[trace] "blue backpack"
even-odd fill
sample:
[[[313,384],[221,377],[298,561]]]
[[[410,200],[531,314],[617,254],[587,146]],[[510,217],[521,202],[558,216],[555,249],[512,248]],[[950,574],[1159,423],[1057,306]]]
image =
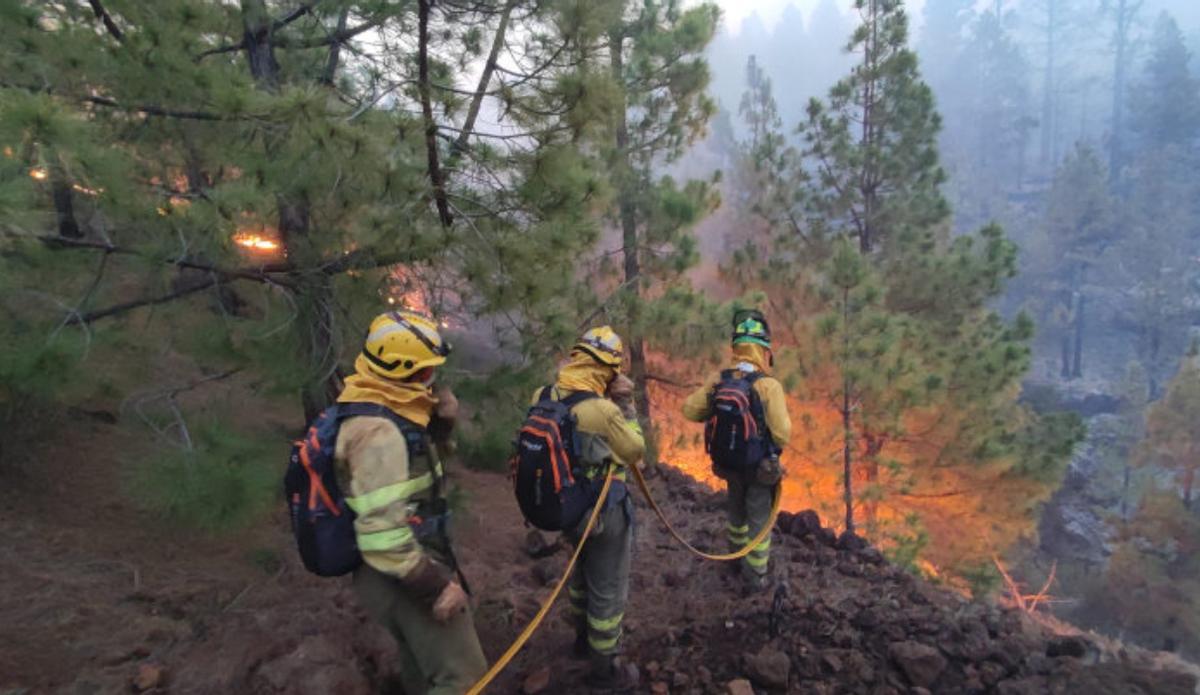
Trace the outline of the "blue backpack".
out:
[[[405,437],[410,457],[424,454],[427,446],[422,429],[383,406],[369,403],[340,403],[327,408],[313,422],[302,440],[294,443],[284,481],[284,487],[292,528],[303,564],[310,572],[325,577],[342,576],[355,570],[362,562],[354,527],[355,513],[348,506],[338,484],[334,464],[338,433],[342,421],[349,417],[364,416],[386,417],[394,423]]]

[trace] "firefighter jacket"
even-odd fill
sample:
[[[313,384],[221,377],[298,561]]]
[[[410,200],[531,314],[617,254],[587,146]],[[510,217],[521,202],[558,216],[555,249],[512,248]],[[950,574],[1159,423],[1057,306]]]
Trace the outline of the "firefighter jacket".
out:
[[[641,429],[636,420],[628,420],[615,403],[604,396],[614,370],[610,367],[598,363],[588,355],[577,352],[572,354],[571,361],[560,370],[552,389],[552,398],[560,399],[573,392],[589,391],[601,397],[586,400],[575,406],[572,411],[576,418],[578,432],[600,436],[612,451],[616,463],[622,467],[614,475],[615,480],[625,480],[623,467],[636,464],[643,458],[645,446]],[[542,394],[541,389],[532,396],[535,404]]]
[[[764,347],[753,344],[738,344],[733,347],[733,368],[748,372],[760,372],[764,375],[755,381],[753,386],[763,406],[765,423],[771,435],[772,440],[779,449],[785,448],[789,441],[791,433],[791,424],[783,385],[768,373],[769,362]],[[721,378],[720,371],[710,375],[701,387],[692,392],[685,400],[682,407],[683,414],[689,421],[702,422],[711,416],[711,397],[714,388]]]
[[[443,472],[436,450],[425,435],[419,456],[410,455],[409,443],[395,423],[385,417],[362,416],[347,418],[340,426],[335,455],[338,478],[348,505],[356,513],[355,526],[357,542],[365,563],[378,571],[396,578],[418,598],[431,603],[453,576],[449,568],[425,547],[418,536],[425,516],[442,504],[439,498]],[[385,380],[359,368],[339,398],[339,402],[373,402],[384,406],[423,429],[429,423],[436,400],[426,386]]]

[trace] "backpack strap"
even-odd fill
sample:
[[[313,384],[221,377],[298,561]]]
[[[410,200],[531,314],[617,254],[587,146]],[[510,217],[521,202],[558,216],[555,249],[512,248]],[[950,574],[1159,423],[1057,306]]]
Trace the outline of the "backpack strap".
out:
[[[570,410],[582,402],[600,397],[592,391],[574,391],[559,401]]]
[[[427,430],[383,405],[365,402],[348,402],[336,404],[336,417],[339,423],[346,418],[364,416],[382,417],[391,421],[398,429],[406,441],[411,456],[412,446],[409,435],[417,434],[424,435]],[[434,480],[434,497],[441,497],[442,476],[437,473],[434,466],[430,466],[430,472]],[[430,446],[427,441],[425,447]]]
[[[552,396],[553,392],[553,385],[546,385],[540,392],[538,397],[538,401],[541,402],[549,400],[553,400]]]

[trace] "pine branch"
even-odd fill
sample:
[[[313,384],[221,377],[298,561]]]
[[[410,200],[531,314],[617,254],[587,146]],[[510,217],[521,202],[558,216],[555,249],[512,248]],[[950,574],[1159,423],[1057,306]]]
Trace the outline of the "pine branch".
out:
[[[288,264],[265,265],[256,269],[229,269],[186,257],[162,259],[165,263],[179,267],[213,273],[220,277],[240,279],[288,285],[268,276],[298,272]],[[57,236],[40,235],[33,237],[48,247],[60,249],[91,249],[103,251],[108,254],[129,255],[147,258],[155,258],[154,254],[132,248],[119,246],[103,242]]]
[[[489,55],[479,80],[478,86],[470,104],[461,132],[451,149],[452,162],[457,159],[457,154],[465,150],[479,114],[481,106],[496,67],[499,54],[504,42],[511,14],[518,0],[508,0],[505,5],[498,24]]]
[[[83,102],[101,106],[109,107],[135,113],[139,112],[150,115],[190,120],[216,121],[235,120],[235,117],[203,111],[173,109],[153,104],[147,104],[125,105],[112,98],[92,95],[79,97],[68,95],[59,95],[65,98],[78,99]],[[52,88],[45,86],[32,86],[0,81],[0,88],[7,89],[17,89],[37,94],[56,94]]]
[[[343,43],[356,36],[384,24],[387,18],[385,14],[370,20],[366,21],[359,25],[335,32],[324,38],[293,41],[282,39],[274,43],[275,47],[285,49],[308,49],[329,46]]]
[[[382,25],[388,18],[385,14],[356,26],[339,30],[321,38],[298,40],[290,40],[284,37],[280,37],[272,42],[274,48],[299,50],[339,45],[365,32]],[[196,55],[194,60],[198,62],[210,56],[241,51],[247,47],[246,39],[236,43],[219,46],[202,52]]]
[[[322,0],[309,0],[311,1],[302,3],[296,9],[272,23],[272,30],[275,31],[282,29],[295,21],[311,13],[315,7]]]
[[[89,96],[82,100],[97,105],[110,107],[132,112],[138,112],[150,115],[189,120],[218,121],[231,120],[230,117],[212,112],[169,109],[158,105],[144,104],[132,106],[125,106],[110,97]]]
[[[101,319],[119,315],[137,308],[167,303],[212,287],[219,282],[215,275],[182,289],[163,295],[147,297],[122,303],[103,309],[83,314],[73,313],[66,322],[67,325],[78,324],[89,324]]]
[[[109,34],[113,36],[118,42],[124,42],[124,34],[103,5],[101,0],[89,0],[90,5],[97,18],[102,22]]]

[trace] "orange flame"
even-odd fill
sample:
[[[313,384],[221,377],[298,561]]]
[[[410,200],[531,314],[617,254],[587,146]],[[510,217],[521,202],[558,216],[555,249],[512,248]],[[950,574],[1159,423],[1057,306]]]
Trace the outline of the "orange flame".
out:
[[[254,232],[237,232],[232,238],[235,244],[254,251],[269,252],[273,252],[281,249],[281,244],[276,240]]]
[[[29,170],[29,176],[35,180],[42,181],[48,179],[49,175],[47,169],[40,167],[36,167]]]

